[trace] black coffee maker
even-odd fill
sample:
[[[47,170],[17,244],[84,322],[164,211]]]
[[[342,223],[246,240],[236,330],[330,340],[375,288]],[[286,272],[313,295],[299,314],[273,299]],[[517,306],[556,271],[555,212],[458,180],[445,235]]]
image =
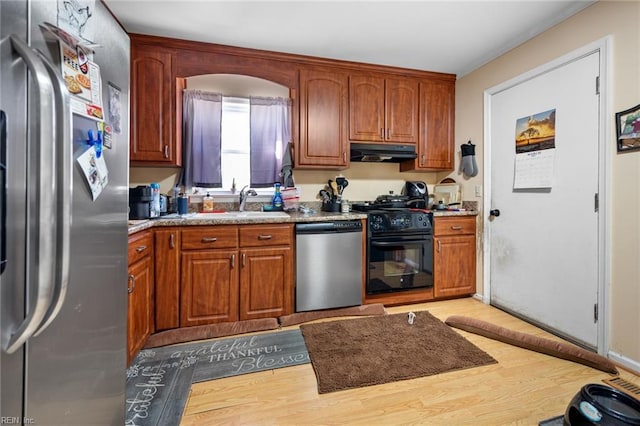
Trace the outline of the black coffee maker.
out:
[[[151,217],[152,191],[150,186],[140,185],[134,188],[129,188],[129,220],[149,219]]]

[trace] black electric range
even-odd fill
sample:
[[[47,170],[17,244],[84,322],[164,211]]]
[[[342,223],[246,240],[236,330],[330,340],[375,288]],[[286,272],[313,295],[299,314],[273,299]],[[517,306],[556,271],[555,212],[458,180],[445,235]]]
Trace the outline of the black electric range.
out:
[[[367,294],[378,294],[428,288],[433,286],[433,220],[432,213],[425,209],[426,203],[424,199],[410,199],[406,196],[380,196],[374,202],[353,204],[353,209],[367,213],[367,277],[366,288]]]

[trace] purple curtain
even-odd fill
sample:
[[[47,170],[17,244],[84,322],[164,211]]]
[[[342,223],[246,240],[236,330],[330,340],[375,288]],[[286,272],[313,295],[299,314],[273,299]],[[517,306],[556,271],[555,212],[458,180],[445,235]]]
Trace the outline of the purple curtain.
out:
[[[251,186],[271,186],[276,182],[282,182],[282,176],[281,172],[284,153],[291,139],[291,101],[287,98],[274,98],[250,97],[250,172]]]
[[[195,186],[212,187],[222,187],[221,164],[221,131],[222,109],[222,95],[198,90],[187,90],[183,91],[183,144],[184,166],[181,179],[181,184],[188,188]]]

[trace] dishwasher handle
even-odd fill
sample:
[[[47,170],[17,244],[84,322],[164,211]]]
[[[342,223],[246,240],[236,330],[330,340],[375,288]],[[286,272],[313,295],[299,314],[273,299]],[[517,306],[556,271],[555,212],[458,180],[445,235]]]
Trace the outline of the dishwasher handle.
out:
[[[358,232],[362,232],[362,224],[360,220],[348,220],[346,221],[318,222],[299,223],[295,225],[295,230],[297,235],[304,234],[316,234],[337,233]]]

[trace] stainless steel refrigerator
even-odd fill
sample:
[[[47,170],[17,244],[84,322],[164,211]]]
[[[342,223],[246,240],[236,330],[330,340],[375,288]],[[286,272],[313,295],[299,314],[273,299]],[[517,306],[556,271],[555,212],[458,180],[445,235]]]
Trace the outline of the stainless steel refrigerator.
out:
[[[129,143],[129,38],[100,0],[93,5],[87,22],[92,32],[87,38],[98,44],[92,60],[100,67],[105,118],[116,107],[119,123],[111,141],[111,149],[101,151],[108,170],[108,184],[94,201],[88,181],[76,159],[88,150],[88,130],[96,131],[97,121],[73,113],[69,108],[71,98],[62,78],[59,46],[40,25],[45,22],[56,25],[59,5],[74,5],[75,1],[1,1],[0,5],[0,109],[2,113],[1,220],[2,272],[0,276],[0,320],[2,347],[0,354],[0,419],[2,423],[49,425],[75,424],[90,425],[123,424],[126,358],[128,161]]]

